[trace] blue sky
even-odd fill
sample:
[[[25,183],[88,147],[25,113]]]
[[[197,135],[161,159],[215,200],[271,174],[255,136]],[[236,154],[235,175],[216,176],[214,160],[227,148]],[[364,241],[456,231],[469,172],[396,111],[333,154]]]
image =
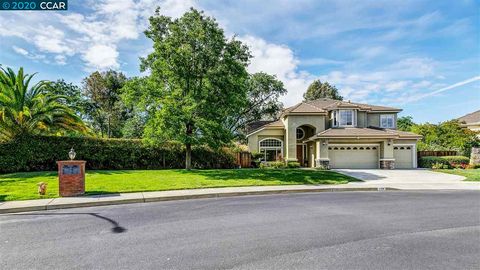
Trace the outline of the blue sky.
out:
[[[179,16],[191,6],[204,10],[207,14],[215,17],[229,36],[233,35],[249,45],[255,57],[248,68],[252,72],[263,71],[275,75],[284,82],[289,93],[281,100],[288,106],[301,101],[303,92],[314,79],[330,82],[338,87],[345,98],[353,101],[404,108],[402,115],[412,115],[417,122],[438,122],[461,116],[480,108],[480,2],[472,0],[444,1],[399,0],[379,1],[324,1],[314,0],[270,1],[238,0],[234,1],[114,0],[91,1],[69,0],[69,10],[65,12],[0,12],[0,64],[14,68],[22,66],[30,73],[38,72],[37,78],[53,80],[61,78],[79,84],[84,77],[94,70],[117,69],[129,76],[139,76],[139,57],[147,55],[153,45],[143,35],[147,20],[158,5],[164,13],[174,17]]]

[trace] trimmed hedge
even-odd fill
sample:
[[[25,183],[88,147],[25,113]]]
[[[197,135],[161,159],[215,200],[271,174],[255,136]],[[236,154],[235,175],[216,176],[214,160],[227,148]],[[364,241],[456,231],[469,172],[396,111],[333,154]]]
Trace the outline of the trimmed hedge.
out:
[[[440,158],[447,160],[450,164],[469,164],[469,158],[464,156],[445,156],[443,157]]]
[[[449,168],[453,167],[457,167],[459,165],[467,165],[469,162],[469,158],[462,156],[424,156],[426,157],[421,157],[419,160],[419,167],[424,168],[432,168],[432,166],[437,165],[443,165]]]
[[[86,169],[153,169],[184,168],[185,160],[185,154],[184,147],[178,143],[169,143],[160,147],[154,147],[146,145],[140,140],[120,139],[106,139],[79,137],[32,136],[19,138],[5,143],[0,143],[0,173],[24,171],[32,171],[57,170],[56,160],[67,160],[69,151],[73,146],[77,154],[75,159],[87,161]],[[199,169],[214,168],[235,168],[235,158],[233,152],[228,149],[214,151],[206,147],[192,147],[192,166]]]

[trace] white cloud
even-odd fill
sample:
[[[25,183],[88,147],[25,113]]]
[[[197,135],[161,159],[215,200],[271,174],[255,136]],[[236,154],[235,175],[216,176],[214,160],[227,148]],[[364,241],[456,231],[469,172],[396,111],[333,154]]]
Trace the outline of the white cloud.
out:
[[[64,43],[65,36],[64,32],[50,25],[45,27],[39,27],[37,33],[33,37],[33,41],[36,46],[39,50],[44,52],[60,54],[64,53],[71,54],[73,53],[73,49],[65,42]]]
[[[13,51],[29,59],[34,60],[41,60],[45,63],[50,63],[44,58],[46,58],[45,55],[32,53],[23,48],[16,46],[12,46]]]
[[[367,47],[363,47],[356,50],[355,53],[361,57],[366,58],[372,58],[377,57],[383,54],[387,53],[388,50],[383,46],[371,46]]]
[[[24,56],[27,56],[29,54],[28,51],[22,48],[15,46],[12,47],[12,48],[15,52]]]
[[[313,66],[332,65],[342,65],[346,63],[345,61],[341,61],[332,59],[322,58],[309,58],[311,59],[307,59],[301,60],[300,64],[303,66]]]
[[[299,61],[294,55],[293,51],[287,46],[269,43],[260,38],[251,36],[238,38],[249,46],[253,56],[254,56],[248,68],[249,72],[253,73],[262,71],[269,74],[276,75],[278,79],[282,81],[288,91],[287,95],[282,98],[283,102],[288,106],[299,102],[302,100],[302,96],[313,79],[312,75],[306,72],[299,72],[297,69]]]
[[[80,55],[87,69],[96,68],[100,69],[119,68],[119,53],[117,49],[126,40],[138,39],[148,25],[148,17],[153,14],[157,6],[162,6],[161,13],[171,16],[179,16],[190,7],[196,4],[191,0],[183,1],[165,0],[101,0],[89,5],[88,15],[72,12],[66,14],[45,12],[41,13],[29,12],[10,12],[0,17],[0,37],[12,36],[21,38],[25,41],[34,45],[37,50],[44,53],[52,54],[56,64],[66,65],[67,56]],[[15,24],[15,31],[6,30]]]
[[[387,83],[385,86],[385,90],[388,92],[392,92],[397,91],[403,89],[408,85],[411,83],[408,81],[394,81]]]
[[[431,58],[411,57],[413,58],[408,58],[400,60],[399,62],[392,65],[388,68],[396,72],[396,76],[415,77],[423,77],[432,76],[435,71],[435,67],[439,64]]]
[[[432,84],[432,82],[425,80],[423,80],[419,82],[412,85],[413,88],[427,88],[431,86]]]
[[[54,58],[56,63],[59,65],[66,65],[67,62],[66,61],[67,57],[66,59],[66,56],[62,55],[56,55]]]
[[[96,69],[101,70],[109,68],[113,68],[115,69],[119,67],[117,60],[118,52],[115,47],[108,46],[104,45],[94,45],[89,48],[85,53],[83,58],[87,63],[90,69]]]

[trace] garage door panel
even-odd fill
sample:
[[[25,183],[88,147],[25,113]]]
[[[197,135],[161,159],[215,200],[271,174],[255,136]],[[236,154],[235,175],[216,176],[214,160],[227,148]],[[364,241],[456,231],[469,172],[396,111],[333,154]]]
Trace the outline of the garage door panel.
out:
[[[402,169],[409,169],[414,167],[413,161],[414,157],[414,147],[410,146],[394,146],[394,148],[395,168]]]
[[[378,146],[370,146],[348,145],[343,146],[329,146],[329,152],[330,164],[331,168],[350,168],[357,169],[374,168],[378,168]]]

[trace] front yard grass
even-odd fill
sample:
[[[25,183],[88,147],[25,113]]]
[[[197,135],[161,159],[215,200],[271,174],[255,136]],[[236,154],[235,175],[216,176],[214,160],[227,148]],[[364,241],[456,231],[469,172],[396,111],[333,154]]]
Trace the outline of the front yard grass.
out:
[[[343,184],[353,181],[360,181],[354,178],[331,171],[325,171],[302,169],[282,169],[278,170],[272,169],[234,169],[230,170],[107,170],[87,171],[86,178],[86,191],[87,195],[100,194],[132,192],[208,188],[217,187],[261,186],[280,185],[291,185],[304,184],[308,185],[329,184]],[[52,198],[58,197],[58,183],[57,172],[25,172],[0,175],[0,201]],[[37,194],[37,185],[40,181],[48,183],[47,193],[44,197]]]
[[[466,177],[467,178],[463,181],[480,181],[480,169],[443,169],[441,170],[437,170],[440,172],[458,175]]]

